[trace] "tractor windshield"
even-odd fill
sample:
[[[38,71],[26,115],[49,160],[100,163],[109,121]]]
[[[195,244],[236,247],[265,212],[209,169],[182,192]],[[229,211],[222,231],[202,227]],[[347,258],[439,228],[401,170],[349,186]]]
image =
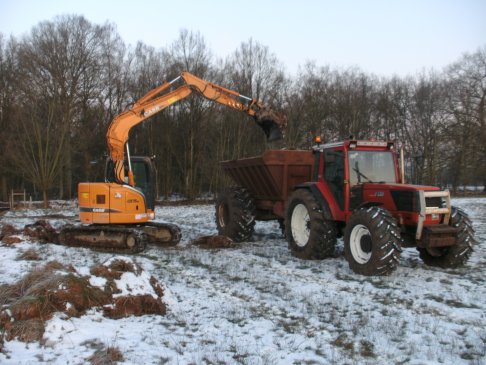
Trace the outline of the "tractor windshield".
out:
[[[379,183],[396,183],[396,176],[394,163],[392,153],[385,151],[348,151],[350,184],[352,186],[357,184],[366,182]]]

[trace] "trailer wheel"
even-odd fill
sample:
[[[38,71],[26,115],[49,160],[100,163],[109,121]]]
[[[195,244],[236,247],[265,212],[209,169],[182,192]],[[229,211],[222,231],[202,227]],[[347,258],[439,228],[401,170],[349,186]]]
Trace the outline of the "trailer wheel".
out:
[[[220,193],[216,202],[216,222],[219,235],[227,236],[236,242],[242,242],[250,239],[254,231],[255,221],[255,203],[249,192],[245,189],[240,187],[229,188]]]
[[[474,234],[474,229],[472,228],[472,224],[467,214],[462,210],[456,207],[452,207],[450,223],[449,224],[453,227],[459,228],[458,239],[455,245],[448,247],[442,247],[426,249],[427,248],[417,248],[419,252],[420,257],[426,265],[444,268],[455,268],[464,265],[468,260],[473,250],[473,244],[475,243]]]
[[[285,234],[291,251],[294,256],[304,259],[322,259],[333,256],[337,238],[337,230],[334,222],[325,219],[321,207],[312,194],[308,190],[300,189],[294,192],[290,197],[287,204],[285,223]]]
[[[357,209],[349,220],[345,228],[344,235],[344,252],[350,268],[356,273],[369,276],[378,275],[387,275],[396,269],[399,261],[402,240],[400,236],[400,231],[395,220],[388,211],[376,206]]]

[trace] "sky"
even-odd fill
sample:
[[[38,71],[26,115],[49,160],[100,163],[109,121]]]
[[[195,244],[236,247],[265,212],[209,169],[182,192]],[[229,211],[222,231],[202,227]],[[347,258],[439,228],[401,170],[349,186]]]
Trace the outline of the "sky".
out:
[[[269,48],[283,64],[288,73],[294,74],[309,60],[319,65],[344,68],[357,66],[363,70],[381,76],[405,76],[432,69],[439,71],[457,60],[465,53],[471,53],[486,45],[486,0],[299,0],[247,0],[243,1],[193,0],[166,1],[162,0],[76,0],[0,0],[0,32],[5,36],[13,35],[17,37],[28,35],[32,28],[41,21],[52,20],[58,15],[70,14],[83,15],[92,23],[101,24],[108,22],[115,24],[119,33],[126,43],[134,45],[139,41],[156,48],[166,47],[175,41],[182,29],[198,32],[203,36],[215,58],[225,58],[233,53],[243,43],[252,39]]]

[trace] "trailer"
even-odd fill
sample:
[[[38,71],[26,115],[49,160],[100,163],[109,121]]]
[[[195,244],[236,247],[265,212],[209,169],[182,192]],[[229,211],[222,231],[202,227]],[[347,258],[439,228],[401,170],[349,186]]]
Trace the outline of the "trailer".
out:
[[[284,220],[284,214],[285,202],[296,186],[312,180],[315,169],[315,161],[312,151],[298,150],[270,150],[265,152],[260,156],[236,160],[224,161],[220,163],[226,174],[230,176],[236,183],[239,187],[243,187],[251,196],[254,202],[255,208],[254,214],[256,220]]]

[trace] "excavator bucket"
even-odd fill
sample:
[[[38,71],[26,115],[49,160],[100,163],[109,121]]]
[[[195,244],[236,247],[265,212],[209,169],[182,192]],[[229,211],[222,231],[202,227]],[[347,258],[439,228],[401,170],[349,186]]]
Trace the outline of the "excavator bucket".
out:
[[[265,109],[261,108],[255,115],[254,118],[256,122],[263,130],[269,142],[282,139],[284,136],[284,132],[287,125],[287,119],[285,115],[276,112],[270,109]]]

